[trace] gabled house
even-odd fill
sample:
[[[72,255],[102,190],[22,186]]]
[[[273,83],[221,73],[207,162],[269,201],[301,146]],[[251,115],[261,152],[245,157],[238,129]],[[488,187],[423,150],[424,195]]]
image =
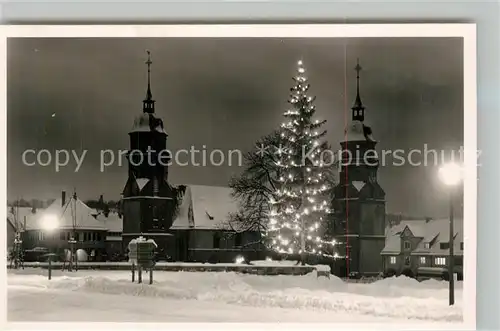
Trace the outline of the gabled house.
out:
[[[69,245],[70,238],[74,238],[76,242],[75,250],[82,250],[77,254],[84,259],[92,254],[97,256],[105,254],[105,240],[108,229],[95,218],[94,211],[78,198],[74,197],[67,199],[64,191],[61,198],[57,199],[50,205],[46,208],[30,215],[25,218],[24,227],[22,235],[23,245],[23,249],[29,251],[40,247],[48,249],[62,257],[65,250],[69,249]],[[47,223],[51,223],[51,229],[47,229]]]
[[[419,220],[403,221],[399,224],[388,228],[386,234],[386,243],[382,253],[384,264],[384,273],[389,276],[402,274],[414,277],[441,277],[446,278],[448,273],[449,245],[450,240],[449,231],[449,219],[438,219],[436,220],[428,219],[426,220]],[[457,275],[459,279],[463,277],[463,251],[464,247],[463,226],[463,221],[457,218],[454,222],[454,263],[455,261],[454,271]]]

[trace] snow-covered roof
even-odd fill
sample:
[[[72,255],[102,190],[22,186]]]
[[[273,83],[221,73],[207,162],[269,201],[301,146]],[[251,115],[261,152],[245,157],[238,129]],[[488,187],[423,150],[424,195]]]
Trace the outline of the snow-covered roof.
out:
[[[350,122],[344,130],[346,141],[371,141],[376,142],[372,134],[372,130],[370,126],[365,122],[363,122],[356,120]]]
[[[193,205],[191,194],[191,186],[187,186],[183,195],[181,199],[179,208],[178,213],[170,229],[183,229],[194,228],[194,219],[192,211]]]
[[[346,136],[346,140],[351,141],[365,141],[366,139],[363,129],[363,123],[359,121],[352,121],[349,125],[345,130]]]
[[[394,226],[389,228],[386,233],[385,244],[384,248],[381,253],[399,253],[401,249],[400,235],[402,231],[403,228],[404,230],[404,225],[400,224],[398,224]]]
[[[448,243],[450,238],[449,224],[449,219],[437,219],[435,220],[430,220],[426,225],[426,234],[423,240],[419,244],[412,254],[420,254],[443,255],[449,254],[449,249],[441,249],[441,243]],[[462,255],[463,251],[461,247],[464,240],[463,227],[463,219],[454,219],[454,251],[456,255]]]
[[[43,229],[43,223],[49,218],[56,219],[58,224],[58,228],[62,229],[73,228],[73,219],[75,219],[75,225],[77,229],[107,230],[100,222],[99,223],[93,215],[93,210],[90,208],[83,202],[79,199],[71,199],[66,202],[64,206],[62,206],[62,201],[60,197],[54,201],[50,206],[45,209],[27,217],[26,228],[28,230]]]
[[[426,225],[425,220],[402,220],[402,223],[405,224],[405,228],[407,228],[410,230],[414,237],[423,238],[426,236]]]
[[[19,226],[20,230],[23,230],[25,216],[26,218],[26,222],[28,225],[28,219],[37,213],[41,213],[39,212],[44,209],[34,209],[31,207],[15,207],[7,206],[7,220],[15,229],[16,227],[16,219],[17,221],[17,225]]]
[[[386,233],[386,240],[384,249],[382,251],[383,254],[399,254],[401,251],[401,238],[406,228],[411,231],[413,237],[422,238],[419,242],[417,246],[412,252],[412,254],[430,254],[435,255],[448,254],[449,249],[440,249],[440,242],[449,242],[449,219],[440,219],[438,220],[418,220],[402,221],[398,224],[388,229]],[[463,240],[463,221],[457,218],[454,223],[455,237],[454,248],[457,255],[463,254],[461,247]],[[431,244],[428,249],[426,244]]]
[[[123,230],[123,218],[121,218],[117,212],[110,212],[107,217],[102,213],[99,213],[96,218],[104,227],[108,229],[109,232],[122,232]]]
[[[135,118],[133,126],[131,132],[149,132],[155,130],[155,131],[165,133],[163,126],[161,123],[161,121],[156,118],[153,114],[146,113],[142,113]],[[153,125],[151,124],[154,123]]]
[[[219,229],[227,226],[229,218],[229,214],[237,212],[238,208],[238,203],[231,195],[232,190],[228,187],[193,185],[188,185],[182,199],[178,214],[172,225],[171,229]]]

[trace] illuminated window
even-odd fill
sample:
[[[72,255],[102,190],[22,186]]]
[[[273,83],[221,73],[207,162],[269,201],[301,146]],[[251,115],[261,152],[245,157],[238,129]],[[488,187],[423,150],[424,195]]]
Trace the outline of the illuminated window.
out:
[[[435,265],[446,265],[446,258],[444,257],[436,257],[435,260]]]
[[[390,264],[396,264],[396,257],[395,256],[391,256],[390,259]]]

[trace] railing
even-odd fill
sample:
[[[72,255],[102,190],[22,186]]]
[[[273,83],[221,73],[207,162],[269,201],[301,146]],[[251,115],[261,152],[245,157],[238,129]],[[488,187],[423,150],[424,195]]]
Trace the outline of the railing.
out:
[[[187,272],[232,272],[261,275],[304,275],[312,272],[317,269],[314,266],[288,265],[271,266],[263,265],[231,264],[222,264],[171,262],[160,262],[155,265],[154,269],[158,271],[167,271],[176,272],[180,271]],[[78,262],[78,270],[131,270],[131,264],[127,262]],[[27,262],[23,264],[25,268],[37,268],[48,269],[48,262]],[[52,269],[63,268],[63,263],[59,262],[52,262]]]

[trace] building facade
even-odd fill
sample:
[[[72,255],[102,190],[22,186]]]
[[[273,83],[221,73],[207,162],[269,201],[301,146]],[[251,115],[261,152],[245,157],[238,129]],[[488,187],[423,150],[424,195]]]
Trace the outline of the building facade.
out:
[[[166,249],[171,239],[168,231],[172,223],[175,206],[173,189],[168,182],[168,164],[171,156],[167,153],[166,146],[167,134],[164,129],[163,121],[155,115],[155,102],[152,97],[151,86],[151,66],[152,62],[148,50],[147,71],[147,86],[146,97],[143,101],[142,113],[136,117],[132,129],[129,133],[130,141],[130,150],[127,156],[128,162],[128,178],[122,194],[123,229],[122,238],[123,248],[127,247],[129,241],[139,236],[154,239],[161,249]]]
[[[365,108],[361,100],[359,84],[361,66],[356,65],[357,77],[356,99],[351,110],[351,120],[345,130],[345,139],[341,144],[341,153],[339,181],[334,191],[333,207],[335,211],[335,217],[333,229],[333,236],[337,242],[338,254],[342,256],[346,256],[346,260],[337,260],[333,271],[336,275],[354,277],[379,275],[382,271],[382,261],[380,253],[384,247],[385,213],[385,193],[378,182],[377,175],[379,163],[375,148],[377,143],[372,134],[372,128],[365,123]]]
[[[168,248],[168,254],[176,261],[227,263],[234,262],[237,257],[243,257],[248,260],[264,259],[264,248],[261,244],[260,233],[255,231],[236,232],[230,225],[229,219],[230,214],[238,212],[238,203],[231,195],[231,189],[227,187],[196,185],[179,186],[180,203],[177,215],[170,230],[174,237],[175,244]]]
[[[97,211],[90,208],[74,194],[67,200],[65,192],[62,192],[61,198],[57,199],[45,209],[24,208],[13,208],[8,216],[16,220],[21,234],[22,247],[25,252],[26,261],[37,259],[38,253],[45,253],[50,252],[56,254],[58,260],[65,260],[72,247],[71,240],[75,242],[73,246],[79,261],[99,260],[103,261],[107,259],[106,241],[108,230],[104,224],[96,219]]]
[[[381,254],[383,258],[384,272],[385,276],[392,276],[405,275],[410,277],[427,278],[427,277],[448,279],[449,250],[450,240],[448,219],[428,219],[426,220],[419,220],[403,221],[399,224],[389,228],[386,235],[385,246]],[[459,280],[463,278],[463,253],[464,249],[463,220],[457,218],[454,222],[455,231],[454,236],[454,272]]]

